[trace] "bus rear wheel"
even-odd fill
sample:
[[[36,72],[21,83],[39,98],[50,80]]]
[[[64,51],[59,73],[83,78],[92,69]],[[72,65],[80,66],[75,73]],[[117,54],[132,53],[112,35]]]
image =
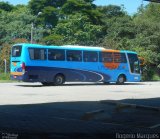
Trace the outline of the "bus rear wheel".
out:
[[[59,74],[55,76],[54,81],[54,85],[61,85],[65,82],[65,78],[64,75],[60,74]]]
[[[126,79],[125,75],[119,75],[117,79],[116,85],[117,84],[125,84],[123,83],[127,80]]]

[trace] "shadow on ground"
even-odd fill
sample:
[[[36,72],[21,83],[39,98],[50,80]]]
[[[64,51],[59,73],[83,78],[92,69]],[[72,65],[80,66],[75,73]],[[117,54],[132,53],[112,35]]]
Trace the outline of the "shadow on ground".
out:
[[[115,83],[66,83],[68,84],[64,84],[60,86],[95,86],[96,85],[100,86],[115,85],[119,85]],[[36,85],[32,84],[28,85],[30,84],[24,85],[25,84],[21,85],[17,85],[15,86],[24,87],[48,87],[43,85],[41,84]],[[126,83],[122,85],[145,85],[143,82],[141,83]],[[58,87],[53,85],[52,85],[50,86],[49,87],[51,87]],[[120,86],[122,86],[121,84]]]
[[[150,99],[139,99],[137,100],[131,99],[116,101],[107,101],[77,102],[64,102],[50,103],[38,104],[16,105],[0,105],[0,131],[2,138],[8,137],[14,137],[19,139],[23,138],[28,139],[43,139],[62,138],[66,139],[71,138],[82,138],[86,139],[91,138],[105,138],[109,136],[112,138],[116,138],[117,134],[128,134],[136,136],[140,133],[143,137],[147,134],[154,135],[155,137],[159,137],[160,129],[160,98],[154,98]],[[135,105],[129,105],[133,103]],[[142,107],[135,107],[140,106]]]

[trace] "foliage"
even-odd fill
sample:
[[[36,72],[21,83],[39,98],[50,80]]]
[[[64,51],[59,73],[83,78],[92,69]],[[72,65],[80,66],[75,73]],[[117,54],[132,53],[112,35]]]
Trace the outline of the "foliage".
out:
[[[62,8],[61,12],[66,15],[73,15],[73,13],[80,13],[89,18],[91,23],[96,24],[100,24],[101,22],[101,13],[97,10],[95,5],[91,2],[93,1],[79,0],[68,0],[62,7]]]
[[[8,11],[9,12],[13,10],[14,8],[15,7],[7,2],[5,2],[1,1],[3,2],[0,1],[0,10]]]
[[[38,17],[40,22],[43,26],[49,27],[53,27],[57,24],[58,18],[59,8],[68,0],[40,0],[42,1],[36,0],[30,0],[29,3],[29,7],[32,13],[36,16],[37,16],[39,12],[42,12],[42,15]]]
[[[146,73],[153,76],[157,72],[155,71],[160,70],[160,38],[160,23],[159,25],[160,17],[160,5],[154,4],[149,4],[145,9],[141,9],[139,13],[139,14],[136,15],[133,21],[135,25],[135,33],[136,35],[132,43],[135,47],[135,51],[136,49],[139,53],[141,55],[145,58],[147,62],[146,65]]]
[[[45,44],[50,45],[63,45],[63,40],[64,40],[63,36],[59,35],[55,35],[54,34],[47,36],[43,38],[42,42]]]
[[[45,32],[43,28],[42,27],[38,27],[38,29],[35,29],[35,24],[36,17],[31,14],[27,7],[21,6],[17,6],[14,11],[10,12],[6,12],[4,10],[0,15],[0,44],[7,42],[8,43],[12,43],[15,39],[19,38],[23,38],[27,40],[29,42],[31,34],[31,23],[33,23],[34,25],[34,35],[35,33],[37,34],[33,36],[36,38],[32,38],[36,41],[40,41],[43,36],[44,31]]]
[[[6,73],[0,73],[0,82],[2,82],[2,80],[8,81],[10,80],[10,74],[8,73],[4,74]],[[3,82],[4,82],[5,81],[3,81]]]
[[[7,66],[7,70],[9,73],[10,63],[10,54],[11,46],[8,44],[4,44],[1,46],[3,46],[0,51],[0,70],[1,72],[4,71],[4,60],[8,61],[6,62]]]
[[[57,26],[53,29],[53,33],[58,35],[63,36],[63,40],[62,40],[64,44],[71,44],[88,45],[92,45],[96,44],[95,40],[101,36],[101,32],[102,28],[101,26],[92,24],[87,16],[80,14],[82,13],[76,13],[78,14],[70,15],[69,15],[67,19],[63,20],[60,21]]]
[[[108,21],[108,19],[118,17],[122,17],[126,14],[123,9],[119,6],[113,5],[109,5],[107,6],[99,6],[98,8],[101,13],[103,13],[103,20],[107,19]]]

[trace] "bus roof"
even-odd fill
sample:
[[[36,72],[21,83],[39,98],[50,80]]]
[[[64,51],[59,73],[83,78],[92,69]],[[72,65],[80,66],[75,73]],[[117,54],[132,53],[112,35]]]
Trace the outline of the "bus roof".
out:
[[[113,52],[111,51],[115,51],[112,49],[107,49],[103,47],[88,46],[84,46],[74,45],[67,45],[59,46],[49,45],[51,46],[45,45],[36,44],[24,43],[18,43],[20,44],[16,44],[12,46],[21,45],[25,47],[32,47],[36,48],[39,47],[37,48],[41,47],[50,48],[62,49],[66,49],[81,50],[85,50],[100,51],[104,51],[102,50],[106,51],[104,50],[108,51],[106,50]],[[138,54],[136,52],[132,51],[124,50],[120,50],[120,52],[125,53],[129,53]],[[118,51],[118,50],[114,50],[116,51]]]
[[[105,48],[101,47],[88,46],[84,46],[70,45],[57,46],[51,45],[50,46],[44,45],[34,44],[20,43],[21,44],[16,44],[13,46],[20,45],[21,45],[25,47],[32,47],[36,48],[39,47],[37,48],[41,47],[50,48],[62,49],[66,49],[81,50],[93,50],[98,51],[105,50]]]

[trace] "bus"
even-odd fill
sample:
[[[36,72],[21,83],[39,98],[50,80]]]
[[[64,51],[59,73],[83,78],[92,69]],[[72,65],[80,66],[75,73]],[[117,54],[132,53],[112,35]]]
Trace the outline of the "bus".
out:
[[[44,85],[61,85],[66,82],[100,82],[107,83],[114,82],[118,84],[123,84],[126,82],[139,82],[141,79],[141,74],[139,60],[136,52],[131,51],[119,50],[106,49],[102,47],[78,46],[69,45],[63,46],[47,46],[35,44],[29,44],[24,43],[20,44],[16,44],[12,46],[11,55],[11,80],[18,80],[26,82],[40,82]]]

